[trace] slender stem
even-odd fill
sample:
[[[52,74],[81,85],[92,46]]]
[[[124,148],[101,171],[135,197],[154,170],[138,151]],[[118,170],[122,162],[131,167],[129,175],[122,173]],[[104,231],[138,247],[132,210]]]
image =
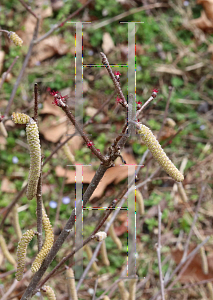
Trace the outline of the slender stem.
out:
[[[42,173],[41,171],[40,175],[37,188],[37,193],[36,197],[37,201],[37,206],[36,210],[37,216],[37,232],[38,232],[37,236],[38,250],[39,253],[42,247]]]
[[[159,270],[160,283],[161,289],[161,294],[162,300],[165,300],[164,285],[164,281],[162,272],[161,257],[161,220],[162,214],[160,209],[160,205],[158,205],[158,241],[156,249],[157,249],[158,264]]]
[[[32,11],[31,7],[26,4],[23,0],[19,0],[19,1],[26,9],[28,11],[38,20],[38,16]]]
[[[74,125],[78,132],[79,132],[86,143],[86,144],[90,143],[90,141],[88,137],[87,137],[85,133],[76,121],[75,118],[69,109],[69,108],[66,104],[65,106],[61,106],[61,107],[66,114],[69,119],[73,125]],[[91,143],[89,147],[93,153],[104,163],[106,162],[106,160],[104,156],[94,147]]]
[[[16,56],[12,63],[8,69],[4,74],[2,77],[2,79],[0,83],[0,91],[1,89],[3,84],[7,77],[7,76],[11,71],[14,65],[19,57],[20,56]]]
[[[45,39],[50,35],[57,29],[60,27],[62,27],[66,22],[74,17],[80,13],[84,8],[90,4],[93,0],[90,0],[86,2],[82,7],[78,9],[73,13],[68,16],[64,21],[57,24],[53,26],[54,27],[42,36],[36,40],[35,39],[34,44],[36,44]]]
[[[102,62],[105,66],[111,78],[118,93],[122,100],[122,102],[120,102],[126,109],[128,106],[127,102],[122,91],[121,86],[120,88],[120,83],[116,80],[115,75],[114,75],[110,66],[108,60],[106,56],[103,52],[100,52],[100,54],[102,58]]]
[[[38,126],[38,85],[36,82],[34,85],[34,119],[36,122]]]

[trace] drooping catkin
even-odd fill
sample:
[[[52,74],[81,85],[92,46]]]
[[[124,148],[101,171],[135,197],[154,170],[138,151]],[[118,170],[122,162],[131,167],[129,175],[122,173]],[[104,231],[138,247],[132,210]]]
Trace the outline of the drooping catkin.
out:
[[[71,151],[69,147],[68,142],[63,146],[63,148],[64,152],[67,158],[70,162],[74,164],[75,162],[75,158]]]
[[[115,232],[115,230],[113,225],[112,223],[108,231],[109,234],[112,239],[117,246],[120,251],[122,248],[122,244],[120,240],[117,236]]]
[[[92,256],[92,252],[91,247],[87,244],[86,244],[83,249],[85,250],[89,261],[90,259],[91,261]],[[98,271],[99,273],[99,268],[96,263],[95,260],[92,265],[93,270],[97,273]]]
[[[31,229],[32,230],[27,230],[23,235],[18,244],[17,251],[17,267],[16,278],[19,282],[23,277],[23,274],[25,265],[26,257],[27,247],[30,241],[31,241],[35,234],[35,232]]]
[[[2,252],[5,257],[12,265],[16,266],[16,262],[15,260],[8,250],[5,239],[4,239],[3,235],[0,234],[0,246],[2,250]]]
[[[44,210],[43,208],[42,210],[42,222],[45,233],[45,240],[42,247],[40,251],[37,255],[31,267],[31,271],[34,273],[38,271],[42,263],[46,257],[53,245],[54,239],[54,235],[52,227],[49,219]]]
[[[144,209],[144,202],[143,197],[140,191],[138,190],[136,190],[136,200],[138,204],[138,208],[140,215],[144,215],[145,210]]]
[[[109,266],[110,264],[107,254],[106,245],[105,241],[104,239],[101,245],[100,251],[102,259],[104,265]]]
[[[110,299],[106,294],[103,299],[104,300],[110,300]]]
[[[140,125],[140,129],[138,131],[139,135],[140,134],[143,141],[159,164],[164,170],[167,174],[169,174],[172,178],[178,182],[184,181],[184,177],[167,156],[166,154],[157,140],[150,129],[144,125],[137,123]]]
[[[121,295],[121,299],[124,300],[128,300],[129,298],[129,293],[126,289],[124,285],[124,282],[123,281],[119,281],[118,285],[120,294]]]
[[[66,271],[66,276],[69,292],[72,299],[73,300],[78,300],[77,291],[76,292],[75,281],[74,273],[72,269],[73,268],[68,268]]]
[[[23,42],[23,41],[16,33],[11,31],[12,32],[9,32],[8,36],[11,41],[17,46],[22,46]]]
[[[135,300],[136,298],[136,284],[138,279],[136,278],[132,278],[134,279],[130,279],[129,282],[129,300]]]
[[[47,297],[48,300],[56,300],[56,298],[55,294],[53,290],[50,286],[46,286],[46,285],[41,288],[41,293],[42,295]]]
[[[26,128],[27,138],[28,143],[30,152],[30,169],[29,173],[27,190],[26,195],[28,199],[28,200],[32,200],[36,194],[37,190],[37,187],[40,174],[41,166],[41,151],[38,128],[36,122],[31,118],[29,116],[22,113],[13,113],[12,118],[15,123],[20,124],[26,124]]]
[[[18,205],[17,204],[13,207],[12,214],[12,220],[14,228],[19,240],[21,239],[22,235],[22,234],[19,221],[18,212],[17,207],[18,209]]]
[[[202,261],[202,269],[204,274],[208,274],[208,262],[204,247],[202,246],[200,249],[200,253]]]

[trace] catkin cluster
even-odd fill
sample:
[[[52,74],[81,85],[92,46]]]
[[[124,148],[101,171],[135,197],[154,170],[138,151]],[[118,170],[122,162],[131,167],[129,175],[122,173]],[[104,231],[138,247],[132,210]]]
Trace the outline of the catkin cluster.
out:
[[[56,300],[56,298],[55,294],[53,290],[50,286],[46,286],[46,285],[41,289],[41,293],[42,295],[47,297],[48,299],[49,300]]]
[[[16,278],[19,282],[23,277],[23,275],[25,264],[27,247],[29,243],[32,239],[35,233],[32,229],[31,230],[27,230],[23,235],[21,239],[18,244],[17,251],[17,267]]]
[[[40,251],[37,255],[31,267],[31,271],[34,273],[38,271],[42,263],[52,247],[54,240],[54,236],[52,227],[49,219],[44,210],[43,208],[42,211],[42,222],[45,233],[45,240],[43,245]]]
[[[184,177],[171,161],[167,156],[166,154],[157,140],[150,129],[144,125],[140,124],[140,128],[138,131],[143,141],[159,164],[164,170],[167,174],[169,174],[172,178],[178,182],[184,181]]]
[[[11,31],[8,35],[10,40],[17,46],[22,46],[23,42],[23,41],[16,33]]]
[[[73,300],[78,300],[77,291],[76,292],[75,281],[74,273],[72,269],[73,268],[68,268],[66,271],[66,277],[68,281],[67,280],[70,295],[72,299]]]
[[[35,121],[27,115],[22,113],[13,113],[12,118],[15,123],[20,124],[26,124],[26,129],[28,145],[29,145],[30,155],[31,160],[30,161],[30,169],[29,173],[27,190],[26,195],[27,196],[28,200],[32,200],[36,194],[37,190],[37,187],[40,174],[41,166],[41,150],[40,146],[39,133],[37,125]]]

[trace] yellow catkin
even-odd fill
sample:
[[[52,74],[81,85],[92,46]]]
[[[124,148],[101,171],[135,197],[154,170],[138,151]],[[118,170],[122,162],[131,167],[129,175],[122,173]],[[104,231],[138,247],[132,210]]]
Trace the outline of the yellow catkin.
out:
[[[123,280],[122,282],[121,280],[118,284],[119,290],[121,297],[122,300],[128,300],[129,298],[129,293],[125,288]]]
[[[207,285],[207,287],[209,291],[209,296],[211,296],[207,299],[213,300],[213,289],[212,282],[208,282]]]
[[[12,118],[15,123],[20,124],[26,124],[26,128],[27,138],[28,143],[30,152],[30,169],[29,173],[27,190],[26,195],[28,199],[28,200],[32,200],[35,196],[37,191],[37,187],[40,174],[41,166],[41,151],[38,128],[36,122],[31,118],[29,116],[22,113],[13,113]]]
[[[38,128],[36,122],[31,119],[30,120],[30,121],[26,126],[27,139],[29,147],[31,160],[30,161],[30,169],[29,173],[27,190],[26,195],[29,200],[32,200],[36,194],[37,190],[37,187],[40,174],[41,166],[41,151]]]
[[[41,294],[44,296],[46,296],[48,300],[56,300],[56,298],[55,294],[53,290],[50,286],[46,286],[46,284],[41,290]]]
[[[8,250],[7,247],[4,237],[0,234],[0,246],[2,250],[2,252],[5,257],[12,265],[16,266],[16,262],[15,260]]]
[[[54,235],[52,227],[49,219],[44,210],[42,208],[42,222],[45,233],[45,240],[42,247],[40,251],[37,255],[31,267],[31,271],[34,273],[38,271],[42,263],[48,254],[53,245],[54,239]]]
[[[13,119],[14,123],[19,124],[25,124],[29,123],[30,119],[31,118],[27,115],[23,113],[17,113],[13,112],[12,117],[12,121]]]
[[[112,224],[109,229],[108,232],[110,236],[114,242],[117,246],[120,251],[122,248],[122,244],[120,240],[117,236],[115,232],[115,230],[113,224]]]
[[[98,232],[95,234],[95,237],[96,241],[101,242],[106,239],[107,235],[106,232],[102,231]]]
[[[16,278],[19,282],[23,277],[23,274],[25,265],[26,257],[27,247],[30,241],[31,241],[35,234],[35,232],[31,229],[32,230],[27,230],[23,235],[21,239],[18,244],[17,251],[17,267]]]
[[[138,208],[140,215],[144,215],[145,210],[144,209],[144,202],[143,197],[140,191],[138,190],[136,190],[136,200],[138,204]]]
[[[146,145],[152,154],[153,156],[166,173],[170,175],[172,178],[178,182],[184,181],[184,177],[167,156],[166,154],[157,140],[150,129],[144,125],[140,124],[140,128],[138,131],[143,141]]]
[[[101,245],[100,251],[102,259],[104,265],[109,266],[110,264],[109,260],[108,259],[106,247],[105,241],[104,239]]]
[[[12,220],[14,228],[19,240],[21,239],[22,235],[22,234],[19,222],[18,209],[17,211],[18,206],[17,204],[13,207],[12,214]]]
[[[86,252],[88,259],[89,260],[91,260],[92,256],[92,252],[91,248],[87,243],[84,247],[84,249]],[[95,260],[92,265],[93,270],[97,273],[98,271],[99,273],[99,268],[96,263]]]
[[[16,33],[11,31],[8,35],[10,40],[17,46],[22,46],[23,42],[23,41]]]
[[[63,147],[64,152],[67,158],[70,162],[74,164],[75,162],[75,158],[73,154],[72,154],[68,144],[68,141]]]
[[[106,294],[103,299],[104,300],[110,300],[110,299]]]
[[[136,278],[132,278],[134,279],[130,279],[129,282],[129,300],[135,300],[136,298],[136,284],[138,279]]]
[[[72,269],[73,268],[68,268],[66,271],[66,276],[69,292],[72,300],[78,300],[77,291],[76,292],[75,281],[74,273]]]

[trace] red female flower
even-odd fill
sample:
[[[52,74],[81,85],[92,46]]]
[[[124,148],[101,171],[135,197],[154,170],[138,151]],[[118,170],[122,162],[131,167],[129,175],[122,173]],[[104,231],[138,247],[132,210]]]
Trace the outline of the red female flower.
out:
[[[115,71],[114,75],[115,75],[116,80],[119,82],[120,81],[120,77],[121,73],[119,71]]]
[[[117,96],[116,99],[117,104],[122,102],[122,99]]]
[[[90,142],[87,143],[87,147],[90,148],[94,145],[94,143],[90,141]]]
[[[157,94],[159,91],[160,90],[154,89],[152,91],[152,97],[155,98],[156,98]]]

